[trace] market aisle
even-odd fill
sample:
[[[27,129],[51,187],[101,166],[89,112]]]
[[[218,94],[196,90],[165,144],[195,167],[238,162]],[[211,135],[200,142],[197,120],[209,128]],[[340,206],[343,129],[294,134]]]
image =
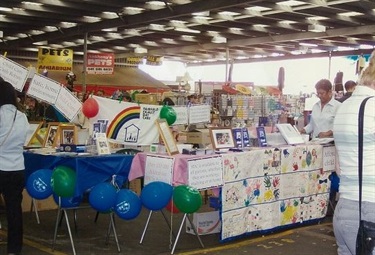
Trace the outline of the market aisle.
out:
[[[315,254],[336,255],[336,247],[332,229],[331,218],[327,218],[320,224],[301,227],[264,236],[241,238],[230,242],[220,243],[218,234],[200,236],[206,248],[201,248],[197,239],[194,235],[186,234],[184,227],[174,254],[185,255],[194,255],[198,254],[219,255],[254,254],[271,255],[279,254],[288,255],[311,255]],[[117,252],[116,243],[112,234],[108,245],[104,244],[108,227],[109,219],[108,215],[101,214],[95,224],[94,220],[96,213],[91,209],[79,209],[77,213],[77,233],[72,223],[72,228],[77,255],[91,255],[114,254],[123,255],[127,254],[138,255],[165,255],[170,254],[170,232],[161,214],[157,212],[153,214],[143,244],[138,244],[149,212],[145,208],[135,220],[125,221],[116,217],[116,228],[122,252]],[[55,252],[51,250],[56,211],[40,211],[41,225],[37,224],[34,214],[24,213],[25,229],[25,238],[24,255],[46,255],[50,254],[59,255],[72,254],[69,238],[67,234],[65,223],[59,228]],[[181,221],[182,214],[174,214],[171,219],[176,234]],[[0,231],[0,238],[4,240],[6,223],[3,213],[0,217],[3,227]],[[0,244],[0,254],[5,254],[5,244],[2,240]],[[73,211],[69,211],[70,220],[73,224]],[[171,217],[168,212],[166,217]]]

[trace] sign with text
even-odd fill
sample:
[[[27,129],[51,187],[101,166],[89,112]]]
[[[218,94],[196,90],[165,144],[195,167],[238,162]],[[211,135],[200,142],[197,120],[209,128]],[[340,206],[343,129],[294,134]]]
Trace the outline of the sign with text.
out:
[[[189,107],[189,124],[202,123],[206,122],[210,122],[210,114],[211,106],[209,105],[193,105]]]
[[[55,104],[61,88],[62,87],[59,83],[44,76],[39,74],[35,74],[32,79],[29,86],[27,93],[27,94],[38,99],[54,105]]]
[[[13,85],[16,90],[21,91],[22,91],[26,81],[28,77],[28,72],[27,68],[24,67],[15,62],[0,55],[0,76],[6,81]]]
[[[87,65],[86,70],[88,74],[113,74],[114,72],[114,62],[115,62],[113,53],[87,53]]]
[[[172,157],[165,157],[159,156],[147,155],[146,160],[145,170],[144,181],[144,185],[148,185],[147,184],[155,181],[159,181],[164,182],[170,184],[172,184],[172,177],[174,162],[174,158]]]
[[[56,101],[55,105],[56,109],[60,111],[65,117],[71,121],[73,120],[80,110],[82,106],[82,104],[80,100],[76,97],[65,87],[61,87],[61,89]]]
[[[67,72],[73,71],[72,67],[73,63],[73,50],[67,49],[40,48],[39,47],[38,54],[38,67],[37,69],[39,73],[43,72],[44,70],[51,71],[60,71]]]
[[[215,157],[196,159],[188,160],[188,184],[193,187],[199,189],[206,189],[223,185],[223,171],[222,158],[219,156],[213,156]]]
[[[323,171],[335,171],[336,169],[336,151],[335,146],[324,146],[323,149]]]

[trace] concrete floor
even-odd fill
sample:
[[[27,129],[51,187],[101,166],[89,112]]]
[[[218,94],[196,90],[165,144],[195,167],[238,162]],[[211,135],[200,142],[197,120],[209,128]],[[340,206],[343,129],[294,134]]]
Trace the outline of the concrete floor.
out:
[[[77,210],[77,227],[76,231],[73,222],[73,210],[68,211],[69,218],[71,225],[77,255],[128,254],[135,255],[154,255],[171,254],[172,240],[169,228],[160,212],[153,213],[144,241],[140,245],[140,240],[148,214],[148,209],[143,209],[140,215],[134,220],[126,221],[115,216],[115,223],[121,251],[118,252],[114,236],[112,233],[106,245],[106,239],[110,218],[108,214],[101,214],[95,224],[96,212],[91,208]],[[226,255],[248,254],[253,255],[308,255],[312,254],[337,255],[332,226],[331,217],[327,217],[318,224],[303,226],[263,236],[247,236],[230,242],[220,243],[218,234],[200,236],[205,248],[201,247],[195,235],[187,234],[184,227],[176,247],[174,254],[193,255],[193,254]],[[56,219],[56,210],[39,211],[40,225],[36,220],[35,214],[28,212],[24,213],[24,225],[25,229],[23,255],[41,255],[54,254],[58,255],[73,254],[65,220],[59,228],[54,252],[51,250]],[[2,225],[0,232],[0,254],[6,254],[6,222],[4,214],[0,214]],[[170,214],[167,210],[165,214],[169,220],[172,220],[172,228],[177,235],[183,214]]]

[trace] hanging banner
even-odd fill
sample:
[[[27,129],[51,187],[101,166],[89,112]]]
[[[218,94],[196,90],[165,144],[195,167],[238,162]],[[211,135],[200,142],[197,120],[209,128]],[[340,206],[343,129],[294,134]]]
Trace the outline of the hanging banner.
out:
[[[53,105],[55,104],[61,88],[61,85],[57,82],[42,75],[38,74],[34,74],[34,75],[29,85],[28,89],[27,94],[38,99],[46,102]]]
[[[135,66],[135,67],[139,65],[140,63],[141,65],[143,61],[143,57],[126,57],[125,60],[126,65],[129,66]]]
[[[108,120],[107,133],[106,131],[107,137],[110,141],[127,145],[150,145],[158,142],[159,136],[158,130],[155,124],[155,122],[159,117],[161,106],[155,105],[140,104],[125,102],[102,97],[92,96],[99,103],[99,113],[94,117],[89,119],[91,126],[100,119],[104,119]]]
[[[113,53],[87,53],[87,63],[86,72],[89,74],[113,74],[114,72],[114,62],[115,62]]]
[[[57,71],[68,72],[73,71],[72,67],[73,63],[73,50],[67,49],[61,49],[43,48],[39,48],[38,53],[38,64],[37,62],[38,67],[37,69],[39,73],[43,72],[44,70],[51,71]]]
[[[163,61],[163,57],[159,56],[147,56],[146,64],[149,65],[158,66],[162,65]]]
[[[54,105],[57,110],[62,113],[65,117],[71,121],[72,121],[79,112],[82,106],[82,104],[80,100],[69,90],[65,87],[61,87],[60,92],[57,98],[55,105]]]
[[[1,77],[6,81],[13,85],[16,90],[21,91],[22,91],[26,81],[28,77],[28,69],[9,59],[5,57],[0,55],[0,77]]]

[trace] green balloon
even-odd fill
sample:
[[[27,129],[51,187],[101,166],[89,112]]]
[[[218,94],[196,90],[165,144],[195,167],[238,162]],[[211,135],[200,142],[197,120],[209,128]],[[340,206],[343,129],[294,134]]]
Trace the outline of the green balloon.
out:
[[[75,171],[68,167],[64,166],[57,166],[54,170],[52,174],[51,183],[52,188],[55,194],[62,197],[72,197],[74,194],[76,182],[76,175]]]
[[[165,105],[161,108],[159,117],[162,119],[166,119],[168,125],[172,125],[176,121],[177,117],[176,111],[171,107],[167,105]]]
[[[173,201],[176,207],[182,212],[191,214],[199,210],[202,204],[202,198],[200,192],[196,189],[190,186],[186,185],[182,185],[175,187],[173,193]]]

